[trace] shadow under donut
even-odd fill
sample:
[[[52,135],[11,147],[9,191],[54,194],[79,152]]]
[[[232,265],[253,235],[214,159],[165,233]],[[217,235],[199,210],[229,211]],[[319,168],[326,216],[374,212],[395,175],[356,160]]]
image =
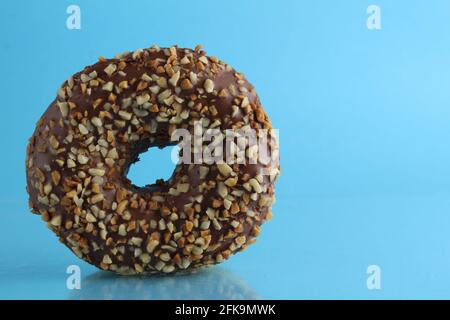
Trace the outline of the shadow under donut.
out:
[[[186,299],[203,300],[220,300],[259,299],[261,298],[245,281],[228,270],[218,267],[214,267],[197,271],[193,273],[174,276],[120,276],[104,271],[99,271],[88,276],[82,279],[81,284],[81,289],[72,291],[69,298],[77,300],[92,299],[101,299],[105,300],[118,299],[143,300],[182,300]]]

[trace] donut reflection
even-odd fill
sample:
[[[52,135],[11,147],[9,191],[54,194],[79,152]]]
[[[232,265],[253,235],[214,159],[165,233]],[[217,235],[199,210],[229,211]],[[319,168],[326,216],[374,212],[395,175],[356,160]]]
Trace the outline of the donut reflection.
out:
[[[158,276],[144,277],[120,276],[107,272],[99,271],[88,276],[82,279],[81,285],[81,289],[72,291],[70,298],[78,300],[83,299],[117,299],[146,300],[165,299],[169,300],[184,299],[206,300],[211,299],[217,300],[260,299],[260,296],[243,280],[228,270],[218,267],[199,270],[194,273],[186,274],[182,274],[175,276]]]

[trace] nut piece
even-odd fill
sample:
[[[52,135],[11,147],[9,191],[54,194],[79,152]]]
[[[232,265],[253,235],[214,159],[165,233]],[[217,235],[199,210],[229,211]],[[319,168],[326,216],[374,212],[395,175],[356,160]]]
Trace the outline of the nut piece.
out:
[[[97,202],[103,201],[104,197],[103,194],[99,193],[100,194],[97,194],[91,197],[91,203],[94,204],[99,203]]]
[[[132,114],[128,112],[121,110],[120,109],[119,113],[118,113],[121,118],[125,120],[131,120],[132,116]]]
[[[53,185],[58,185],[60,181],[61,177],[60,173],[59,172],[59,171],[54,170],[56,171],[52,171],[51,175],[53,183],[55,184]]]
[[[109,64],[104,70],[104,71],[109,77],[116,71],[117,67],[115,64]]]
[[[60,226],[61,224],[61,215],[57,215],[55,216],[50,220],[50,224],[54,226]]]
[[[53,149],[57,150],[59,146],[59,142],[53,134],[51,137],[50,135],[49,142]]]
[[[262,191],[262,189],[258,181],[254,178],[250,179],[249,183],[250,185],[256,193],[261,193]]]
[[[104,169],[94,168],[90,168],[88,171],[88,173],[92,176],[103,176],[105,174],[105,170]]]
[[[193,88],[193,86],[190,80],[188,79],[183,79],[181,82],[181,88],[184,90],[188,90]]]
[[[80,123],[78,126],[79,130],[82,135],[87,135],[89,132],[87,128],[82,124]]]
[[[185,193],[189,191],[189,189],[190,185],[187,183],[182,183],[177,186],[177,191],[183,193]]]
[[[80,164],[84,164],[88,163],[89,159],[89,158],[84,155],[80,154],[77,157],[77,159]]]
[[[217,166],[219,171],[224,177],[228,177],[233,171],[232,169],[228,164],[224,163],[218,163]]]
[[[73,168],[77,165],[76,164],[73,160],[69,158],[67,161],[67,167],[69,168]]]
[[[206,79],[204,83],[204,88],[207,93],[212,93],[214,89],[214,84],[212,80],[210,79]]]
[[[199,170],[200,179],[204,179],[207,175],[209,172],[209,167],[205,166],[201,166],[200,165]]]
[[[67,117],[69,111],[69,107],[67,102],[57,102],[57,104],[61,113],[63,117]]]
[[[102,86],[102,89],[106,91],[112,91],[114,87],[114,86],[113,82],[109,81],[111,82],[108,82]]]
[[[238,177],[234,176],[236,177],[231,177],[224,181],[226,182],[223,183],[229,187],[233,187],[237,184],[238,178]]]
[[[244,236],[240,236],[235,239],[236,243],[240,246],[244,245],[246,241],[246,237]]]
[[[185,64],[189,64],[190,62],[188,57],[186,56],[185,56],[180,60],[180,64],[185,65]]]
[[[108,256],[110,255],[104,255],[103,259],[102,260],[103,263],[108,264],[112,264],[112,261],[110,257]]]
[[[86,219],[87,221],[93,223],[91,222],[96,222],[97,220],[93,214],[92,213],[88,213],[86,216]]]
[[[116,212],[120,214],[122,214],[126,207],[128,203],[128,200],[124,200],[120,202],[117,206]]]
[[[180,77],[180,71],[177,71],[177,72],[173,74],[171,78],[169,79],[169,83],[172,84],[175,88]]]
[[[227,188],[223,182],[219,182],[218,185],[217,191],[219,195],[223,198],[224,198],[228,195],[228,191]]]
[[[149,241],[146,247],[146,249],[148,253],[152,253],[157,246],[159,245],[159,241],[153,239]]]
[[[102,123],[101,119],[97,117],[93,117],[91,120],[92,124],[96,126],[97,127],[102,127]]]

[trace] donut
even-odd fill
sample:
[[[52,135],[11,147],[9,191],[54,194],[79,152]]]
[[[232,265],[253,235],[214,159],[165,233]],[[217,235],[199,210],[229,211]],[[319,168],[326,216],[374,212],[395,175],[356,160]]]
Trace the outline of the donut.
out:
[[[96,63],[71,76],[57,91],[57,96],[39,120],[27,146],[25,165],[30,208],[33,213],[40,215],[47,225],[75,255],[98,268],[126,275],[135,274],[167,274],[190,271],[222,262],[254,243],[263,223],[271,218],[274,199],[274,184],[280,172],[278,142],[271,124],[253,87],[243,75],[215,57],[207,55],[200,45],[193,50],[176,46],[168,48],[153,47],[120,54],[111,59],[100,57]],[[181,146],[174,172],[168,180],[159,179],[154,183],[141,187],[135,185],[126,177],[130,166],[137,161],[140,154],[154,147],[161,148],[177,145]],[[258,137],[268,133],[266,162],[253,155],[258,148],[233,140],[227,145],[222,133],[237,130],[252,132]],[[208,140],[198,142],[174,140],[175,133],[182,132],[192,134],[195,140],[197,127],[214,135]],[[199,160],[196,156],[209,154],[204,151],[215,150],[213,161],[207,157]],[[236,154],[254,161],[237,161]],[[230,158],[222,158],[230,151],[234,152]]]

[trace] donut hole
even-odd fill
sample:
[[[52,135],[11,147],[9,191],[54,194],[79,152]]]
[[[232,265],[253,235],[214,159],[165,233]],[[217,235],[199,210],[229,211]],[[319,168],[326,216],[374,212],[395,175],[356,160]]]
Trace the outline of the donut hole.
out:
[[[158,179],[162,179],[166,181],[171,177],[175,169],[178,158],[172,159],[172,152],[176,151],[178,147],[176,146],[167,146],[162,148],[154,147],[149,148],[147,151],[140,153],[134,162],[130,166],[127,177],[132,183],[134,185],[141,188],[149,185],[153,185]]]

